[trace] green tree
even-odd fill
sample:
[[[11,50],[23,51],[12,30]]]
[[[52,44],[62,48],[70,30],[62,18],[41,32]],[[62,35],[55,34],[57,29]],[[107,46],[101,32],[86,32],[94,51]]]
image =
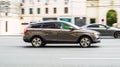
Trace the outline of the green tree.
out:
[[[110,26],[111,26],[115,23],[117,23],[117,14],[115,10],[110,10],[109,12],[108,10],[107,17],[107,25]]]

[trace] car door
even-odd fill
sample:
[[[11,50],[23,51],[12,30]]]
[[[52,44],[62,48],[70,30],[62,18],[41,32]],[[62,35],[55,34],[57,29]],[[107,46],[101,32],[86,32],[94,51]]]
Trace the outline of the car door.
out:
[[[48,41],[57,41],[58,39],[58,35],[57,35],[60,30],[61,29],[56,29],[55,23],[53,22],[48,22],[50,23],[45,23],[43,24],[43,28],[42,33],[44,38]]]
[[[67,42],[72,42],[76,41],[77,38],[75,30],[74,29],[73,31],[69,29],[73,26],[70,26],[70,25],[60,22],[61,24],[61,28],[60,26],[61,29],[58,34],[58,41]]]
[[[108,30],[108,29],[105,25],[98,24],[94,25],[88,26],[89,29],[97,31],[101,33],[101,36],[109,36],[110,32],[110,30]]]
[[[101,32],[102,36],[110,36],[111,34],[111,30],[105,25],[99,25],[99,29],[97,29]]]
[[[113,30],[111,30],[108,26],[104,25],[99,25],[100,30],[101,28],[101,33],[104,33],[103,36],[113,36],[113,32],[114,34]]]

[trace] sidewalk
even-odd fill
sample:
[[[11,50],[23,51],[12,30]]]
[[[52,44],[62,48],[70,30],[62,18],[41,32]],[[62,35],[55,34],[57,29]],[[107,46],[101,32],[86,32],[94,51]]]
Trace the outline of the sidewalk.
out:
[[[22,34],[18,34],[6,35],[2,35],[4,34],[0,35],[0,37],[22,37],[24,35]]]

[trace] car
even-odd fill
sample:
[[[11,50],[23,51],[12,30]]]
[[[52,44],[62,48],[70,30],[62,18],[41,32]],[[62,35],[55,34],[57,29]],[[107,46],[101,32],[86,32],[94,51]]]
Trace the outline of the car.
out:
[[[32,23],[24,30],[24,34],[23,39],[25,42],[31,43],[33,47],[42,47],[46,45],[48,43],[62,43],[60,44],[65,43],[79,43],[81,47],[85,47],[83,48],[91,46],[92,43],[99,43],[100,41],[100,33],[95,31],[89,30],[85,30],[81,29],[77,26],[69,22],[59,21],[45,21],[41,22]]]
[[[80,28],[86,29],[93,30],[97,31],[101,33],[101,36],[113,36],[115,38],[120,38],[120,29],[112,27],[106,26],[108,25],[100,24],[88,24],[90,25],[85,25]]]

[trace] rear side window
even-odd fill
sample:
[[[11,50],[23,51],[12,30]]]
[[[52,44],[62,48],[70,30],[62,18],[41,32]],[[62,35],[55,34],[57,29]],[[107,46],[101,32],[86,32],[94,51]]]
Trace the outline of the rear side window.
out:
[[[89,28],[99,28],[99,25],[91,25],[89,26],[87,27]]]
[[[49,23],[45,23],[43,24],[43,28],[55,28],[55,24],[51,22]]]

